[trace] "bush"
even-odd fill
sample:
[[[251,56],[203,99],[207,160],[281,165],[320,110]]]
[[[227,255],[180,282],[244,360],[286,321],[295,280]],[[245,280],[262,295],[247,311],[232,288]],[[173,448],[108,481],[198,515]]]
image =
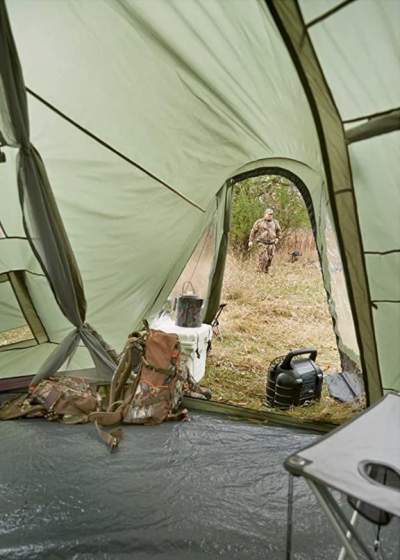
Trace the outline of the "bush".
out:
[[[298,228],[310,227],[308,213],[301,195],[297,188],[288,180],[279,176],[263,176],[244,180],[234,186],[231,225],[231,234],[230,239],[233,249],[237,252],[242,254],[246,253],[248,238],[252,227],[255,221],[263,216],[266,208],[271,207],[274,211],[274,216],[280,223],[283,238]]]
[[[249,234],[255,221],[263,215],[264,209],[264,204],[257,198],[252,189],[243,183],[233,187],[235,189],[233,199],[230,236],[231,243],[234,250],[240,253],[246,251]]]

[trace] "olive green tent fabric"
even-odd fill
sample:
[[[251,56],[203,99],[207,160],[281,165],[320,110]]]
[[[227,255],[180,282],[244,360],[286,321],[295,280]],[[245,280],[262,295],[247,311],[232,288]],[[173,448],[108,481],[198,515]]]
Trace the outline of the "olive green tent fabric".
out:
[[[364,241],[366,261],[371,290],[371,301],[378,341],[379,357],[383,374],[383,389],[400,389],[400,346],[398,342],[400,338],[400,221],[399,217],[400,201],[399,179],[400,175],[400,131],[376,137],[350,145],[350,151]]]
[[[306,33],[299,7],[293,2],[282,2],[276,1],[271,4],[272,13],[285,39],[286,44],[291,53],[308,98],[318,131],[321,153],[324,163],[329,200],[341,250],[344,268],[348,284],[350,301],[355,322],[361,361],[368,396],[371,401],[377,400],[382,392],[372,313],[368,303],[370,299],[368,282],[363,255],[362,240],[343,126],[333,98],[329,89],[310,40]]]
[[[17,183],[25,233],[29,239],[31,247],[48,279],[60,308],[65,316],[77,328],[73,332],[74,342],[70,344],[61,344],[56,351],[54,357],[45,362],[36,377],[45,376],[58,370],[76,347],[80,339],[85,342],[98,368],[112,373],[114,365],[97,339],[85,326],[86,304],[81,277],[55,201],[43,162],[39,153],[30,141],[30,126],[25,87],[21,68],[4,3],[0,1],[0,71],[4,104],[3,113],[4,117],[2,138],[8,146],[18,148],[16,163]]]
[[[399,26],[400,8],[398,0],[355,0],[325,19],[309,27],[309,33],[315,47],[319,60],[343,121],[394,109],[399,107],[400,86],[399,81]],[[299,0],[306,24],[322,13],[317,8],[319,7],[326,12],[332,6],[323,0]]]
[[[0,165],[0,179],[5,178],[10,195],[2,222],[9,238],[0,240],[1,270],[24,270],[26,285],[49,341],[31,348],[0,351],[0,378],[37,372],[56,347],[61,347],[45,368],[77,369],[91,365],[91,357],[78,339],[87,320],[117,351],[122,348],[126,335],[161,308],[207,228],[215,228],[215,254],[211,269],[207,316],[210,321],[218,304],[227,245],[232,178],[246,170],[279,167],[294,174],[305,186],[311,200],[325,284],[339,346],[356,354],[359,350],[371,401],[381,393],[380,368],[385,385],[400,389],[400,381],[390,373],[380,325],[392,326],[396,315],[370,303],[379,279],[378,267],[363,256],[369,224],[360,214],[360,184],[354,170],[354,193],[341,119],[354,117],[359,106],[367,113],[391,109],[394,95],[385,91],[396,87],[393,51],[392,7],[380,10],[369,6],[361,15],[363,2],[356,0],[348,21],[321,33],[345,13],[341,10],[309,28],[314,51],[295,1],[233,0],[122,0],[83,2],[79,0],[20,0],[6,3],[27,92],[31,141],[40,153],[60,217],[50,211],[55,224],[64,224],[65,233],[52,231],[70,256],[69,243],[77,265],[64,253],[58,275],[67,262],[74,273],[88,306],[85,320],[81,308],[79,321],[66,311],[51,275],[32,253],[31,240],[10,238],[25,237],[20,202],[15,195],[17,180],[17,150],[10,138],[10,107],[4,102],[5,74],[0,77],[0,132],[5,139],[7,163]],[[349,34],[352,21],[359,17],[365,26],[372,16],[377,52],[388,60],[381,80],[364,78],[377,55],[356,54],[349,65],[343,65],[341,47],[364,49],[364,32]],[[325,14],[325,1],[300,2],[306,22]],[[351,320],[349,300],[358,335],[343,325]],[[346,37],[339,44],[335,39],[342,28]],[[36,152],[32,152],[36,168],[42,167]],[[32,218],[27,225],[35,229],[38,219]],[[20,242],[16,256],[10,243]],[[351,145],[352,162],[358,144]],[[352,90],[345,85],[351,76]],[[75,352],[64,364],[68,352]],[[324,75],[333,94],[332,100]],[[347,291],[342,269],[346,272]]]
[[[246,162],[276,155],[305,162],[323,176],[315,127],[297,74],[264,2],[188,2],[34,2],[7,2],[8,10],[27,88],[104,142],[100,144],[32,95],[28,94],[32,139],[43,157],[54,195],[81,273],[88,306],[87,320],[117,349],[121,349],[127,333],[161,306],[210,221],[222,219],[216,196],[228,178]],[[61,343],[71,328],[61,315],[50,310],[42,310],[51,343]],[[185,201],[153,177],[159,178],[195,204]],[[42,286],[41,302],[47,290],[44,282],[29,277],[29,283]],[[269,58],[277,61],[265,72],[265,60]],[[152,177],[131,164],[132,160],[150,172]],[[37,290],[34,294],[36,306],[41,306]],[[21,366],[20,374],[31,373]],[[31,361],[31,369],[41,365]],[[75,368],[74,357],[68,367]]]
[[[400,190],[399,186],[400,166],[400,133],[389,130],[385,133],[377,127],[376,132],[379,136],[362,139],[349,145],[349,150],[363,249],[363,255],[368,278],[370,294],[368,300],[372,313],[378,351],[383,389],[400,389],[399,345],[395,342],[400,339]],[[397,23],[400,19],[400,3],[395,0],[355,0],[323,20],[310,26],[309,33],[349,136],[352,128],[367,122],[376,115],[392,114],[399,107],[400,91],[400,66],[399,61],[400,29]],[[320,10],[323,2],[309,2],[302,0],[301,6],[306,23],[321,15]]]
[[[209,296],[207,300],[207,307],[204,316],[204,321],[208,323],[212,322],[218,310],[222,291],[224,270],[228,246],[228,240],[230,224],[232,200],[232,187],[226,185],[218,195],[218,203],[223,212],[223,216],[219,222],[222,230],[219,235],[217,248],[215,258],[215,265],[210,275]]]
[[[25,326],[26,322],[22,312],[14,295],[11,284],[7,281],[2,281],[2,277],[0,275],[0,333],[7,330],[20,328]]]

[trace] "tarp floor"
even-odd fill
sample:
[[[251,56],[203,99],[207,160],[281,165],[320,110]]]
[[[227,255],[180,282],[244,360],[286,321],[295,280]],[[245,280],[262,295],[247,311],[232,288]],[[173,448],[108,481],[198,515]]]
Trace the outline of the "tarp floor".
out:
[[[191,422],[167,423],[157,427],[126,427],[120,449],[112,454],[99,442],[93,425],[69,426],[37,420],[21,420],[0,423],[1,452],[0,459],[0,559],[115,559],[132,558],[136,560],[259,559],[285,559],[286,520],[288,477],[281,464],[289,454],[311,442],[316,436],[291,429],[261,426],[205,414],[191,413]],[[340,545],[303,481],[295,479],[295,495],[293,559],[326,560],[337,557]]]

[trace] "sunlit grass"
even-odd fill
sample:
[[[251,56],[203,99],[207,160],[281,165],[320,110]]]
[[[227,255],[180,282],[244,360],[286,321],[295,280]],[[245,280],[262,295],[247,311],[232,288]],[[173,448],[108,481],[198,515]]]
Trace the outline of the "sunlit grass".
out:
[[[24,326],[6,331],[0,332],[0,347],[8,345],[17,343],[19,342],[33,339],[32,332],[28,326]]]
[[[256,272],[256,260],[254,256],[247,260],[242,260],[229,255],[224,285],[223,301],[228,304],[220,319],[221,338],[214,338],[212,351],[209,356],[204,384],[211,388],[214,400],[266,411],[265,399],[266,377],[269,364],[276,357],[286,354],[289,350],[304,347],[315,347],[318,351],[317,362],[326,374],[337,372],[339,368],[339,357],[318,261],[316,254],[312,252],[295,263],[291,263],[285,254],[277,255],[269,275]],[[330,398],[325,387],[321,401],[308,406],[295,408],[287,413],[302,418],[341,423],[349,419],[358,408],[353,405],[343,405]]]

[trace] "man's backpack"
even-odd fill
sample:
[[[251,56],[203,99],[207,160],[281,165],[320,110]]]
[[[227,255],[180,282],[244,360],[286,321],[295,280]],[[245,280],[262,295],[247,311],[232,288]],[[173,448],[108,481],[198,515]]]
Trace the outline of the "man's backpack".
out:
[[[108,433],[101,428],[122,423],[152,425],[159,424],[169,419],[181,419],[186,417],[187,411],[182,408],[183,384],[183,378],[180,366],[180,345],[177,335],[149,329],[143,333],[134,333],[129,336],[111,383],[109,401],[106,411],[92,413],[89,419],[95,423],[100,435],[105,442],[112,447],[117,446],[120,436],[120,431]]]

